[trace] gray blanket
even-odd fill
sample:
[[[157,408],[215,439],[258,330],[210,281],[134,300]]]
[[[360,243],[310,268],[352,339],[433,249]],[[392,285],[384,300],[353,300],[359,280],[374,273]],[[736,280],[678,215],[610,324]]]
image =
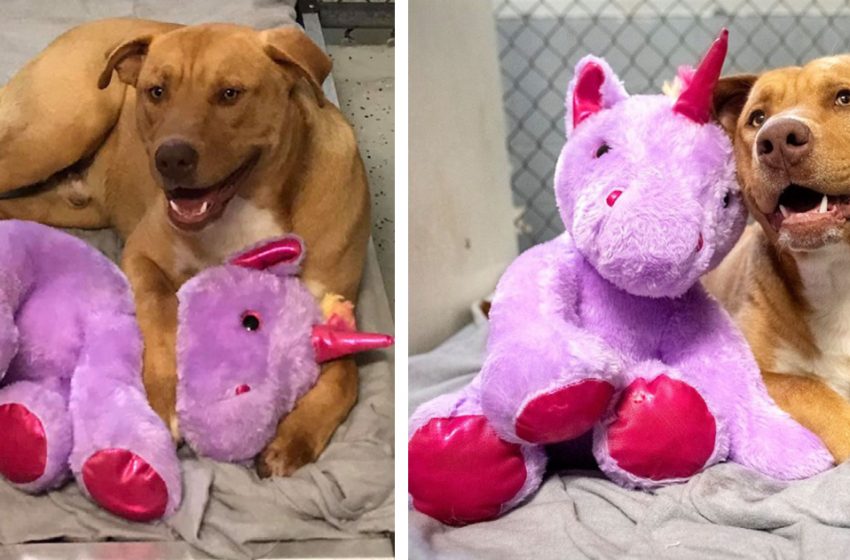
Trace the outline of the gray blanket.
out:
[[[529,558],[540,559],[588,558],[679,559],[710,558],[850,559],[850,463],[808,480],[786,484],[768,479],[734,464],[720,464],[684,483],[652,492],[628,491],[606,480],[597,472],[565,471],[550,474],[537,494],[526,504],[495,521],[458,528],[450,528],[413,510],[409,514],[410,558],[444,558]],[[468,381],[480,368],[486,335],[486,323],[481,317],[431,353],[410,358],[410,393],[411,411],[421,402],[453,389]]]
[[[73,483],[44,497],[27,496],[0,480],[0,545],[60,539],[68,541],[142,540],[167,542],[184,540],[207,554],[223,557],[262,557],[279,541],[318,539],[354,539],[393,531],[394,448],[394,388],[391,352],[374,352],[361,357],[360,401],[318,462],[300,469],[292,478],[260,480],[250,468],[198,459],[183,449],[184,505],[172,519],[151,525],[127,523],[99,509],[84,498]],[[284,3],[271,0],[216,0],[201,2],[174,2],[170,0],[77,0],[59,1],[4,0],[0,6],[0,83],[65,29],[87,20],[115,16],[134,16],[190,23],[205,21],[232,21],[263,28],[290,22],[291,9]],[[358,310],[360,328],[392,333],[393,325],[374,249],[371,245]],[[110,232],[78,233],[115,260],[121,247]],[[134,557],[148,557],[155,552],[134,549]]]

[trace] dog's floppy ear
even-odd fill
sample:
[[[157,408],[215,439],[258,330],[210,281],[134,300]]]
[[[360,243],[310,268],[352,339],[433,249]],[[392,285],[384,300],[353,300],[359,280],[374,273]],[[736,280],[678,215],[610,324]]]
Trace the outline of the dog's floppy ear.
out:
[[[259,32],[266,53],[274,62],[283,66],[291,66],[306,78],[312,87],[320,106],[324,105],[324,97],[321,85],[330,72],[332,65],[330,58],[297,26],[289,26]]]
[[[117,46],[108,56],[106,65],[98,80],[98,87],[103,90],[111,83],[113,71],[117,72],[119,79],[126,84],[135,86],[144,59],[154,35],[144,35],[126,41]]]
[[[714,115],[719,124],[731,135],[734,133],[738,119],[745,105],[750,91],[758,76],[754,74],[743,74],[720,78],[713,92],[713,109]]]

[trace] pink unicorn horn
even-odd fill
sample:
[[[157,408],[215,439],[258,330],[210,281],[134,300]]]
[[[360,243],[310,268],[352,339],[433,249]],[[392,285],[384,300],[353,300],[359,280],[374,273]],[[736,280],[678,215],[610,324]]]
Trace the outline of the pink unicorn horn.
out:
[[[684,88],[677,99],[673,107],[673,111],[683,115],[700,124],[706,124],[711,119],[713,90],[720,76],[722,68],[728,49],[728,30],[723,28],[718,37],[713,43],[701,61],[690,82]]]
[[[341,329],[325,324],[313,326],[312,333],[312,342],[318,363],[322,363],[353,354],[369,350],[388,347],[394,343],[394,338],[387,334],[359,332]]]

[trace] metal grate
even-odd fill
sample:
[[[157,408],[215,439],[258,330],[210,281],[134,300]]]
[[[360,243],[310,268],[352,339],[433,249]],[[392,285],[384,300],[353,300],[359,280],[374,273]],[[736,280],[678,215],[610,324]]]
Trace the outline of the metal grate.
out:
[[[394,28],[394,0],[298,0],[298,6],[301,13],[318,13],[324,28],[352,30],[356,28],[377,29]]]
[[[320,21],[326,41],[331,44],[378,44],[394,42],[394,22],[395,4],[394,0],[297,0],[297,10],[300,21],[306,22],[311,16]]]
[[[515,203],[523,209],[518,221],[521,249],[552,238],[563,230],[551,188],[556,159],[564,141],[564,94],[575,63],[588,52],[605,57],[632,93],[658,92],[680,64],[695,64],[723,25],[730,30],[730,51],[723,72],[756,72],[769,68],[803,63],[820,56],[850,51],[850,5],[840,0],[727,0],[723,1],[675,0],[494,0],[504,92],[508,148],[513,171],[512,182]]]

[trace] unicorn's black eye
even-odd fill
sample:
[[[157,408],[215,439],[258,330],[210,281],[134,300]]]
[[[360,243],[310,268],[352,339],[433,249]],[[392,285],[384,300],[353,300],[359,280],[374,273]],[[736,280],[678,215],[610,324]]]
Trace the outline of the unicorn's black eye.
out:
[[[261,321],[258,313],[252,311],[244,312],[241,318],[243,328],[247,331],[252,332],[259,330],[261,323]]]
[[[610,151],[610,146],[604,143],[597,149],[595,156],[597,158],[598,158]]]
[[[727,208],[729,205],[731,200],[730,195],[731,194],[727,191],[724,196],[722,201],[723,207],[723,208]]]

